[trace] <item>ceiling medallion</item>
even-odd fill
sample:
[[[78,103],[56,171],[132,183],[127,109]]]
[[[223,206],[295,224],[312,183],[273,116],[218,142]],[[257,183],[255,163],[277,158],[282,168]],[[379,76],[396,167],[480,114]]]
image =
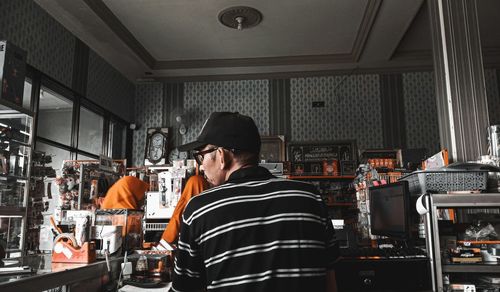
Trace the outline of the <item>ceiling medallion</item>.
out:
[[[220,12],[218,18],[221,23],[226,26],[231,28],[240,30],[248,28],[255,26],[261,22],[262,18],[262,14],[257,10],[253,8],[244,6],[237,6],[228,8]]]

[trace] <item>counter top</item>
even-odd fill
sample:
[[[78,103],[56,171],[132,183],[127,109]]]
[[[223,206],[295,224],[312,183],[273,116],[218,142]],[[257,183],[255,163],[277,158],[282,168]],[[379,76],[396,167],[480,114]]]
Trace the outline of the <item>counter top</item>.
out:
[[[166,285],[158,288],[142,288],[129,285],[124,286],[119,289],[118,291],[121,292],[138,292],[157,291],[164,291],[162,292],[168,291],[171,287],[171,282],[169,282],[164,284]]]
[[[32,269],[31,273],[4,275],[0,275],[0,290],[3,292],[16,291],[14,292],[25,291],[40,291],[90,279],[101,278],[103,283],[105,279],[101,276],[107,275],[107,266],[104,260],[88,264],[77,264],[55,263],[51,263],[51,254],[43,254],[41,255],[26,256],[20,258],[4,259],[5,267],[28,266]],[[110,264],[112,265],[112,269],[116,269],[123,259],[120,257],[110,259]]]

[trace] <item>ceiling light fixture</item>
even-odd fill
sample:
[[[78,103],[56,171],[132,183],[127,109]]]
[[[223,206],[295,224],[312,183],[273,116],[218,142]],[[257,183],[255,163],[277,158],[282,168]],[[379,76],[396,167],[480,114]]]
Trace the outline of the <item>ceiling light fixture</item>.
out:
[[[218,18],[221,23],[226,26],[234,29],[241,30],[255,26],[261,22],[262,18],[262,14],[257,10],[253,8],[244,6],[238,6],[236,7],[230,7],[220,12]]]

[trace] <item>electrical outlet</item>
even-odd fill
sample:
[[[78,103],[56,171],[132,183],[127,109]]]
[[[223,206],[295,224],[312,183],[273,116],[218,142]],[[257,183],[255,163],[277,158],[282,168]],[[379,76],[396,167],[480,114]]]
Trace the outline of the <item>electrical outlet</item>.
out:
[[[315,108],[325,107],[325,102],[323,101],[313,101],[312,103],[312,107]]]

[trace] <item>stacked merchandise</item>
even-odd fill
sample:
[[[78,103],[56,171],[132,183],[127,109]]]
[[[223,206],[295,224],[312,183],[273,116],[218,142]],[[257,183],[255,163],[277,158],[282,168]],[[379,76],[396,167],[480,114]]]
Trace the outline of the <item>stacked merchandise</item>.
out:
[[[56,175],[55,170],[51,167],[46,165],[52,162],[51,156],[44,153],[45,152],[34,151],[32,158],[32,173],[30,177],[30,184],[27,208],[28,208],[27,217],[27,230],[26,235],[25,250],[28,254],[37,253],[39,248],[40,231],[40,227],[44,223],[43,212],[47,209],[49,204],[48,200],[44,200],[45,197],[51,198],[49,178],[54,178]],[[45,193],[46,185],[48,191]]]

